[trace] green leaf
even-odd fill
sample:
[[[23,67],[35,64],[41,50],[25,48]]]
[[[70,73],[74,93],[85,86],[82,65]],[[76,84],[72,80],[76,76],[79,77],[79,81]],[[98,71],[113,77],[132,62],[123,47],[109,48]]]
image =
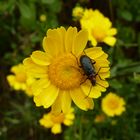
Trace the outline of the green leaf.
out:
[[[132,21],[133,20],[133,16],[131,12],[126,10],[121,10],[119,13],[120,17],[127,21]]]
[[[34,29],[34,28],[36,24],[35,25],[36,21],[35,23],[36,19],[36,15],[35,6],[33,3],[29,3],[28,5],[24,3],[21,1],[18,3],[18,6],[20,11],[21,17],[20,18],[20,22],[22,26],[27,28],[30,29]]]

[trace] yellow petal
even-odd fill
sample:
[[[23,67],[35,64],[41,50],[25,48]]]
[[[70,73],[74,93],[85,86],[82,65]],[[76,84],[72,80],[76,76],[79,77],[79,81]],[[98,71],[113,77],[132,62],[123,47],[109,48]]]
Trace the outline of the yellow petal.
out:
[[[104,53],[102,55],[95,59],[98,60],[99,59],[104,60],[108,58],[108,54]]]
[[[108,36],[110,37],[106,37],[103,41],[107,44],[113,47],[114,46],[116,42],[116,38],[114,37]]]
[[[45,128],[49,128],[53,126],[53,122],[52,122],[50,117],[50,113],[48,114],[43,115],[43,118],[40,119],[39,122],[41,125],[47,127]]]
[[[116,35],[117,33],[117,29],[116,28],[112,28],[108,30],[107,35],[112,36],[112,35]]]
[[[74,43],[72,47],[72,53],[76,55],[77,56],[79,56],[83,51],[86,46],[88,39],[88,32],[86,30],[83,30],[79,31],[74,40]]]
[[[101,60],[102,61],[97,60],[99,61],[95,60],[96,64],[95,62],[94,66],[96,70],[96,73],[100,73],[99,74],[104,72],[108,72],[110,68],[109,65],[109,63],[108,62],[104,60],[103,61]]]
[[[65,49],[64,46],[65,35],[66,31],[64,27],[59,27],[61,28],[53,29],[49,29],[47,32],[47,37],[49,37],[53,39],[53,43],[55,41],[57,46],[59,50],[59,54],[61,51],[63,53]],[[45,51],[47,52],[47,48]]]
[[[34,63],[31,58],[27,58],[23,60],[23,63],[25,67],[26,70],[27,68],[27,72],[28,72],[33,76],[38,77],[36,78],[45,77],[47,76],[47,67],[45,66],[41,66]]]
[[[31,87],[32,89],[33,95],[35,95],[35,96],[39,94],[40,92],[41,94],[41,90],[42,91],[50,85],[50,80],[47,78],[43,79],[42,77],[41,79],[37,80],[33,83]]]
[[[50,56],[45,53],[41,51],[34,51],[31,56],[32,59],[36,64],[41,65],[49,65],[50,63]]]
[[[104,72],[106,73],[101,73],[99,74],[102,78],[103,79],[110,77],[110,72]]]
[[[86,111],[91,108],[93,108],[93,102],[92,101],[87,98],[89,97],[86,97],[86,96],[81,89],[77,88],[79,89],[72,89],[74,90],[70,91],[70,95],[74,103],[81,109]]]
[[[64,119],[64,124],[67,126],[69,126],[73,124],[73,121],[68,119],[66,119],[65,121]]]
[[[96,78],[96,82],[103,86],[104,87],[108,87],[109,85],[107,81],[100,79],[100,77],[98,75]]]
[[[59,32],[60,37],[63,47],[61,48],[62,50],[60,51],[64,52],[65,48],[64,46],[65,44],[65,39],[66,29],[63,27],[59,27],[61,28],[57,28],[58,34]]]
[[[66,113],[70,110],[71,104],[71,100],[70,93],[67,91],[63,91],[61,94],[61,102],[62,110],[65,114]]]
[[[95,98],[99,98],[101,95],[100,87],[96,86],[97,85],[93,86],[92,85],[90,82],[90,81],[87,80],[84,84],[81,85],[81,87],[83,91],[86,96],[86,97]]]
[[[47,108],[51,106],[55,101],[58,95],[59,91],[59,89],[51,84],[47,87],[47,88],[43,90],[40,94],[34,97],[34,101],[36,104],[36,106],[42,106],[43,104],[44,108]]]
[[[61,96],[59,91],[58,96],[53,104],[51,108],[51,112],[56,115],[59,115],[60,114],[62,109],[61,104]]]
[[[52,133],[57,134],[62,132],[61,125],[62,124],[55,124],[51,129]]]
[[[101,47],[91,47],[93,48],[89,48],[85,50],[86,55],[87,55],[92,59],[94,60],[99,57],[103,55],[105,53],[103,52]]]
[[[91,39],[88,40],[90,40],[92,45],[95,47],[97,46],[97,42],[95,38],[92,36]]]
[[[77,33],[77,28],[75,27],[69,27],[66,33],[65,42],[65,46],[66,52],[72,52],[72,49],[73,41]]]
[[[48,37],[44,37],[43,42],[43,49],[46,50],[44,51],[50,55],[50,56],[55,57],[59,54],[60,54],[61,50],[60,52],[61,48],[62,46],[63,48],[62,44],[58,44],[60,43],[54,38]]]
[[[67,119],[73,120],[75,117],[74,113],[67,113],[65,116],[66,120]]]

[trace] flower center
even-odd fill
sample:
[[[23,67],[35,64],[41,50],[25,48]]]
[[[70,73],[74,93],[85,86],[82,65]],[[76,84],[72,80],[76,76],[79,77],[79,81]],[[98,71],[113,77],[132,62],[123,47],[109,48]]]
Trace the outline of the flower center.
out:
[[[110,103],[108,104],[109,108],[111,108],[113,110],[117,108],[118,108],[118,101],[112,100],[108,102]]]
[[[81,81],[83,77],[83,76],[82,72],[81,72],[76,60],[76,58],[70,53],[66,54],[65,54],[54,59],[54,60],[50,65],[48,71],[48,75],[51,82],[59,88],[63,90],[69,90],[80,86]]]
[[[92,36],[99,42],[103,41],[104,37],[105,39],[106,34],[105,29],[101,28],[102,27],[98,28],[99,27],[95,28],[92,30]]]
[[[62,123],[64,121],[65,117],[63,113],[58,114],[60,115],[54,116],[56,115],[51,115],[51,118],[54,123]]]

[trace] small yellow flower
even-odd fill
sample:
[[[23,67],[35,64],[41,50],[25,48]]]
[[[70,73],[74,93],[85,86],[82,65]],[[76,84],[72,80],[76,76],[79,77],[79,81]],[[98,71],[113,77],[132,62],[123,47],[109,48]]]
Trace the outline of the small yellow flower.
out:
[[[13,74],[8,75],[7,78],[8,81],[10,86],[12,87],[16,90],[21,90],[25,91],[28,96],[32,96],[31,86],[34,81],[34,79],[32,77],[28,76],[25,69],[23,64],[19,64],[14,66],[11,68],[11,71]]]
[[[44,14],[42,14],[42,16],[41,14],[39,18],[41,22],[45,22],[47,19],[46,15]]]
[[[104,79],[110,76],[109,67],[109,62],[107,59],[108,55],[104,53],[100,47],[96,47],[85,49],[87,42],[88,38],[88,34],[86,30],[82,30],[78,32],[76,27],[69,27],[67,32],[64,27],[62,27],[55,29],[49,29],[47,32],[47,36],[44,37],[43,42],[43,48],[45,52],[41,51],[34,51],[30,57],[25,59],[23,62],[29,74],[33,76],[38,79],[32,86],[33,93],[34,97],[34,101],[36,104],[36,106],[44,106],[44,108],[52,107],[53,112],[66,112],[70,109],[72,100],[80,109],[87,111],[89,109],[93,109],[94,105],[92,98],[97,98],[102,95],[100,93],[106,91],[106,87],[108,87],[108,82]],[[97,62],[94,65],[96,73],[100,69],[100,70],[96,78],[97,85],[93,86],[89,80],[85,80],[86,77],[84,76],[83,71],[79,66],[77,61],[83,53],[83,51],[92,59]],[[105,66],[107,68],[100,68]],[[89,93],[90,90],[90,95]]]
[[[74,113],[74,109],[72,108],[66,113],[61,113],[56,115],[51,112],[47,114],[45,114],[42,116],[44,117],[39,120],[40,125],[44,126],[46,128],[51,128],[51,132],[55,134],[61,133],[62,131],[61,124],[63,124],[67,126],[68,126],[72,125],[75,117]]]
[[[118,116],[122,114],[125,110],[125,103],[124,99],[111,92],[107,95],[105,95],[107,96],[103,98],[102,103],[102,109],[108,116],[112,117],[116,115],[118,115]]]
[[[77,7],[73,8],[72,15],[75,19],[79,19],[83,16],[84,10],[81,6],[75,6]]]
[[[106,17],[99,11],[98,10],[86,9],[83,16],[80,21],[81,27],[83,29],[87,29],[89,34],[89,39],[91,42],[93,46],[97,46],[98,42],[103,42],[111,46],[114,46],[116,42],[116,38],[114,36],[117,32],[116,28],[112,28],[112,24],[110,20]]]
[[[100,123],[105,121],[105,115],[103,114],[99,114],[98,116],[97,114],[94,120],[95,123]]]

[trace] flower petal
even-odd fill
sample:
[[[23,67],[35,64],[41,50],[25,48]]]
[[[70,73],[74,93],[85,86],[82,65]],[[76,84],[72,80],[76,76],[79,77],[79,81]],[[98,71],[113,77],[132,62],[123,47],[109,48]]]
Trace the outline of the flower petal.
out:
[[[94,60],[99,57],[103,55],[105,53],[103,52],[101,47],[91,47],[93,48],[89,48],[85,50],[86,55],[87,55],[92,59]]]
[[[47,77],[47,67],[45,66],[41,66],[34,63],[31,58],[27,58],[23,60],[23,63],[25,67],[26,70],[27,68],[27,72],[32,76],[38,78],[43,77]]]
[[[67,126],[69,126],[73,124],[73,120],[66,119],[65,121],[64,119],[64,124]]]
[[[117,33],[117,29],[116,28],[112,28],[108,30],[107,35],[112,36],[112,35],[116,35]]]
[[[99,74],[102,78],[103,79],[110,77],[110,72],[104,72],[106,73],[101,73]]]
[[[31,56],[32,59],[36,64],[41,65],[45,65],[45,66],[50,64],[50,56],[45,53],[46,52],[38,51],[34,51]]]
[[[33,83],[31,88],[33,93],[33,95],[35,95],[36,96],[44,90],[44,88],[47,88],[50,84],[50,80],[47,78],[43,78],[45,79],[42,78],[38,80],[37,80]]]
[[[64,48],[65,43],[65,39],[66,29],[63,27],[59,27],[61,28],[57,28],[58,34],[59,32],[60,37],[63,47],[61,49],[63,50],[60,50],[64,52],[65,50],[65,46]]]
[[[116,38],[114,37],[109,36],[107,37],[102,41],[104,42],[112,47],[114,46],[116,42]]]
[[[55,38],[49,37],[44,37],[43,42],[43,49],[46,50],[44,51],[50,55],[50,56],[55,57],[59,54],[60,54],[60,49],[62,46],[63,45],[59,43]]]
[[[53,29],[49,29],[47,32],[47,39],[48,37],[53,39],[52,44],[52,45],[49,47],[54,48],[52,47],[53,43],[55,40],[56,43],[53,44],[55,44],[57,45],[56,46],[59,50],[60,51],[56,54],[63,53],[65,49],[64,47],[64,43],[66,31],[64,27],[59,27],[61,28]],[[44,50],[47,52],[48,48],[43,45]]]
[[[56,115],[60,114],[62,109],[61,104],[61,98],[60,93],[62,92],[59,92],[57,97],[51,108],[51,112]]]
[[[91,35],[91,37],[89,37],[89,41],[90,40],[92,45],[95,47],[96,47],[98,43],[95,38]]]
[[[88,109],[92,109],[93,107],[93,101],[84,95],[83,91],[82,90],[78,88],[79,89],[72,89],[74,90],[70,91],[70,95],[74,103],[81,109],[87,111]]]
[[[98,75],[96,78],[97,83],[106,88],[107,87],[109,86],[108,82],[104,80],[100,79],[100,77]]]
[[[86,46],[88,39],[88,32],[86,30],[82,30],[80,31],[79,31],[74,40],[72,48],[72,53],[76,55],[77,56],[79,56],[83,51]]]
[[[53,126],[53,123],[50,117],[51,117],[51,114],[49,112],[48,114],[44,114],[43,116],[39,121],[39,123],[43,126],[47,128],[49,128]]]
[[[92,85],[88,79],[84,84],[81,85],[81,87],[83,91],[86,96],[86,97],[95,98],[99,98],[101,95],[100,87],[96,86],[97,85],[93,86]]]
[[[99,59],[104,60],[108,58],[108,54],[107,54],[103,52],[103,54],[97,58],[95,59],[98,60]]]
[[[61,125],[62,124],[55,124],[51,129],[52,133],[57,134],[62,132]]]
[[[66,33],[65,42],[65,46],[66,52],[72,52],[72,47],[73,41],[77,33],[77,28],[75,27],[69,27]]]
[[[58,95],[59,91],[59,89],[51,84],[47,87],[47,88],[42,91],[39,95],[35,96],[34,97],[34,101],[36,104],[36,106],[42,106],[43,104],[44,108],[47,108],[51,106],[55,101]]]
[[[64,91],[61,93],[61,102],[62,110],[65,114],[66,113],[70,110],[71,104],[71,100],[70,93],[67,91],[68,92]]]

